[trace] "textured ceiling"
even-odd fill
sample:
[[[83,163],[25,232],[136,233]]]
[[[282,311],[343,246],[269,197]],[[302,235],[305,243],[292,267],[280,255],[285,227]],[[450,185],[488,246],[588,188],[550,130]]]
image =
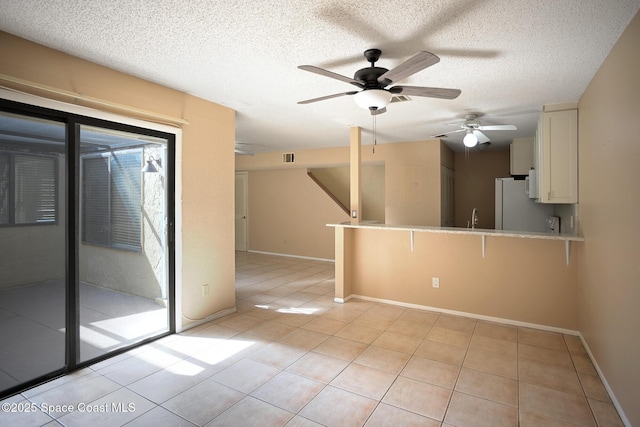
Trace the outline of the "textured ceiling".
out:
[[[377,143],[421,140],[458,128],[450,123],[461,121],[467,113],[478,113],[482,124],[515,124],[519,131],[486,131],[494,148],[503,147],[515,137],[532,137],[541,105],[577,101],[625,27],[640,7],[640,0],[437,0],[405,2],[398,1],[260,0],[21,0],[0,0],[0,29],[50,47],[232,108],[237,111],[236,141],[247,151],[273,151],[349,145],[348,126],[362,126],[364,144],[372,143],[373,120],[369,112],[358,107],[351,96],[300,106],[297,101],[353,90],[355,86],[297,69],[298,64],[314,65],[351,77],[357,69],[368,66],[361,52],[369,48],[380,48],[383,56],[376,65],[390,69],[423,49],[439,55],[441,62],[406,79],[400,84],[461,89],[462,94],[454,100],[412,97],[410,101],[388,105],[387,113],[377,116]],[[461,148],[462,132],[445,139],[450,146]]]

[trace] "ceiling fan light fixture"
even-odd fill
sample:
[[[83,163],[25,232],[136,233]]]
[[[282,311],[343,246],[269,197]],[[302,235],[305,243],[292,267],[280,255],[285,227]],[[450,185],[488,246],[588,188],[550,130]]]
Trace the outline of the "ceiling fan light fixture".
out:
[[[476,146],[478,142],[478,138],[473,133],[470,129],[469,129],[463,139],[463,142],[465,146],[471,148]]]
[[[386,107],[390,103],[392,98],[392,94],[388,91],[380,89],[367,89],[359,92],[355,94],[355,100],[356,104],[362,108],[367,110],[374,109],[381,109]]]

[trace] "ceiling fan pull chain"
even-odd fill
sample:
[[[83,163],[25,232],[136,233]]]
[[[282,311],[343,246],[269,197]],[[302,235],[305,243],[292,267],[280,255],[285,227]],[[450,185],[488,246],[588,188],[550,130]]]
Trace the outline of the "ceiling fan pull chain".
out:
[[[376,115],[374,115],[372,116],[373,122],[373,146],[372,153],[375,154],[375,148],[377,143],[377,139],[376,134],[377,136],[376,127],[376,123],[377,123],[376,119]]]

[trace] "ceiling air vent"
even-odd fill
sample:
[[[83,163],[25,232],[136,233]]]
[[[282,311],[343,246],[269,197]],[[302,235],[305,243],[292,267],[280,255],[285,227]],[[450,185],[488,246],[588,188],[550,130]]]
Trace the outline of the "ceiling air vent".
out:
[[[391,100],[390,102],[392,103],[397,102],[404,102],[411,101],[411,99],[409,96],[403,95],[394,95]]]
[[[293,153],[283,153],[282,158],[282,162],[285,163],[294,163],[295,161],[295,153],[291,152]]]

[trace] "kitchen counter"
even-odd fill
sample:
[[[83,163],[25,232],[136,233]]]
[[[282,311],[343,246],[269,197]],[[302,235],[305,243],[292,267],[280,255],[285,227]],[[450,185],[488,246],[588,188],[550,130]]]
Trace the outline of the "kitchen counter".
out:
[[[542,239],[568,241],[585,241],[582,236],[570,234],[559,234],[519,231],[470,228],[445,227],[429,226],[393,225],[365,222],[355,223],[346,222],[335,224],[327,224],[328,227],[338,227],[389,230],[436,233],[461,234],[470,235],[519,238]]]
[[[521,326],[540,327],[571,334],[577,329],[578,262],[570,256],[572,250],[578,253],[585,238],[577,235],[443,227],[393,225],[370,222],[326,224],[335,229],[335,302],[346,302],[352,297],[478,318],[495,322],[504,322]]]
[[[345,222],[337,224],[327,224],[328,227],[339,227],[359,229],[369,229],[403,231],[410,231],[410,238],[411,250],[413,253],[414,245],[414,232],[427,233],[476,235],[481,237],[482,244],[481,249],[483,258],[485,257],[486,245],[486,237],[502,237],[532,239],[559,240],[565,242],[565,252],[566,264],[569,265],[570,261],[571,242],[575,241],[580,242],[585,239],[581,236],[570,234],[564,234],[503,230],[488,229],[427,226],[419,226],[391,225],[365,221],[358,223]]]

